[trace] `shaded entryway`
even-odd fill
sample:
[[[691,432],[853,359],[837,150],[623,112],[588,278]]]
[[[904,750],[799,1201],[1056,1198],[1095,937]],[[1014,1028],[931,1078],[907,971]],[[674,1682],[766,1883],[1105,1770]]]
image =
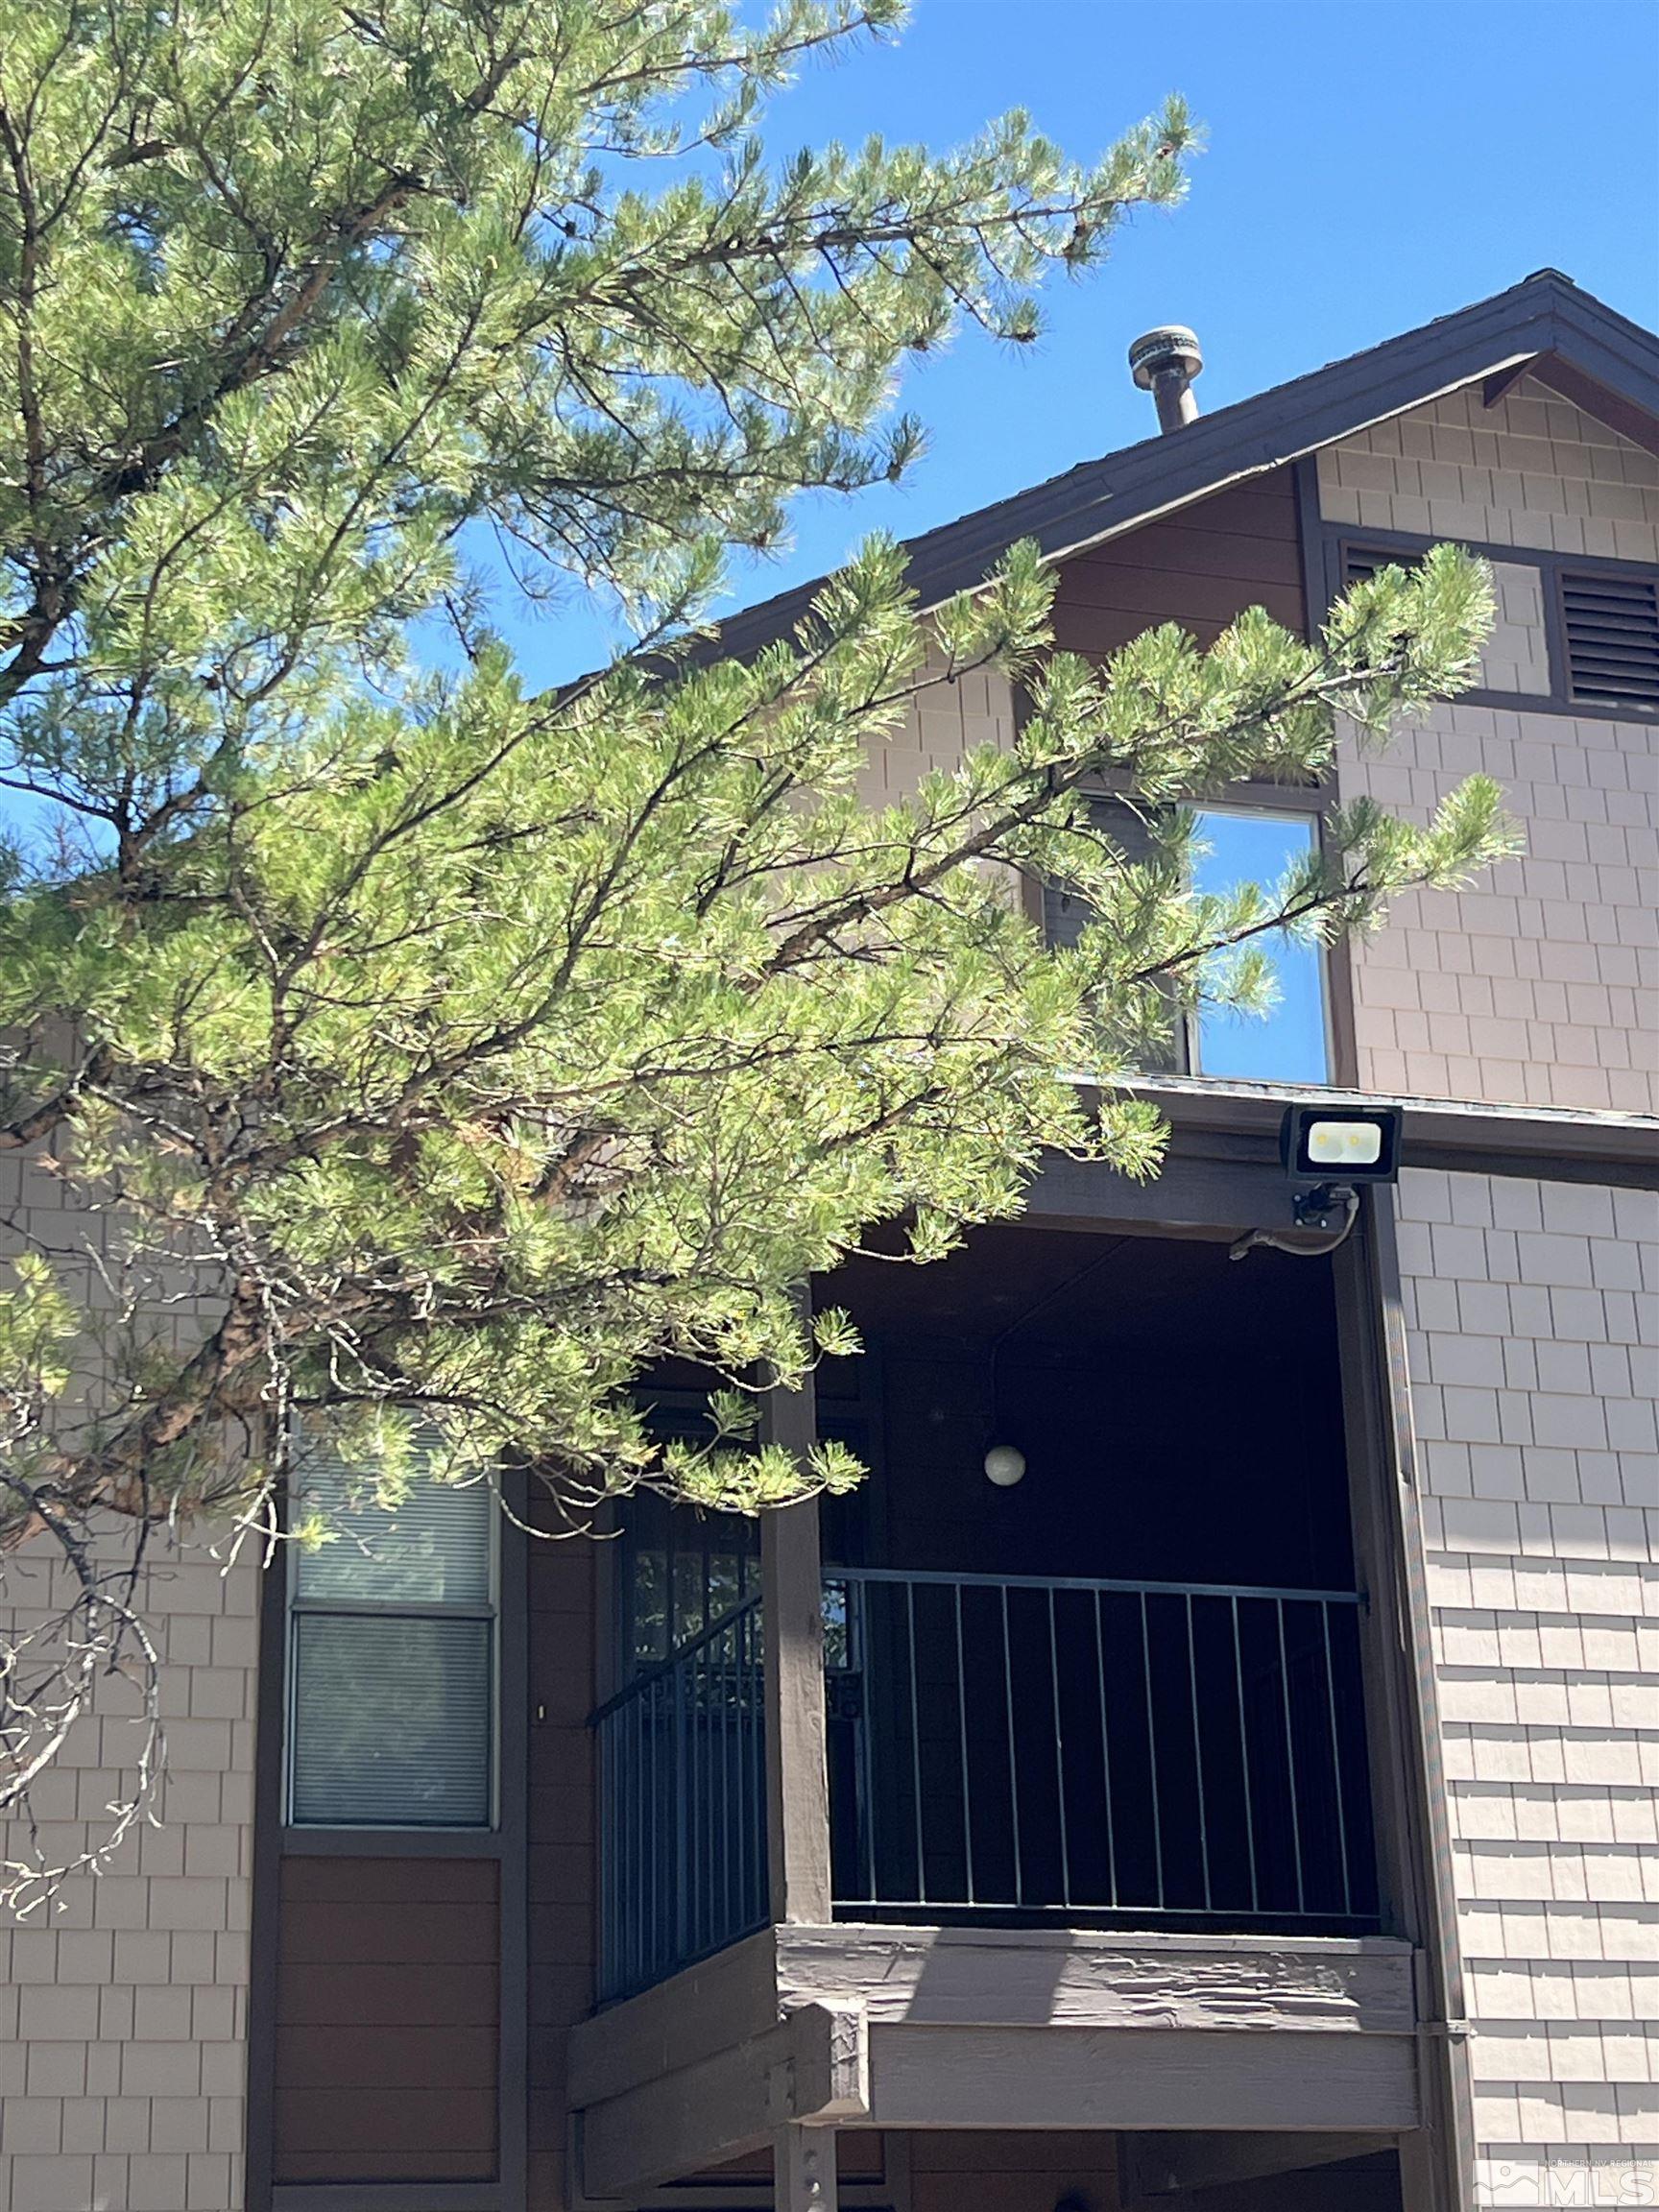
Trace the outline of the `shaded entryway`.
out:
[[[850,1916],[936,1920],[961,1913],[1018,1920],[1345,1932],[1374,1925],[1376,1900],[1335,1312],[1329,1262],[1266,1253],[1238,1266],[1217,1242],[1011,1227],[978,1231],[957,1256],[924,1270],[864,1258],[840,1270],[824,1294],[852,1312],[867,1349],[819,1377],[819,1430],[844,1435],[872,1468],[862,1491],[826,1506],[827,1647],[836,1901]],[[998,1487],[985,1464],[1007,1472],[1011,1451],[1024,1462],[1021,1480]]]

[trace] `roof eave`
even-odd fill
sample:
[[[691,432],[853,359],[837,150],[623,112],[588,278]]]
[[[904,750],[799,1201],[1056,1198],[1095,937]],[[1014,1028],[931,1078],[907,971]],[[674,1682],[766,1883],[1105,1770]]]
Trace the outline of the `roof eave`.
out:
[[[1051,564],[1074,557],[1117,536],[1477,383],[1531,365],[1556,390],[1650,449],[1659,450],[1659,340],[1550,270],[1490,299],[1198,420],[1172,433],[1156,435],[908,541],[909,579],[924,612],[980,583],[1011,541],[1031,538]],[[783,633],[807,612],[822,578],[728,617],[705,650],[741,654]]]

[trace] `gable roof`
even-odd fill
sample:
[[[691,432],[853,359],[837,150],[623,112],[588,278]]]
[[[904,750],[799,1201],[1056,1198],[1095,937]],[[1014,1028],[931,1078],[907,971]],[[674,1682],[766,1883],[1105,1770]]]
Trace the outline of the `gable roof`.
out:
[[[1316,451],[1327,445],[1475,382],[1487,382],[1491,399],[1527,372],[1647,451],[1659,452],[1659,337],[1620,315],[1557,271],[1547,269],[1484,301],[1165,433],[1159,433],[905,541],[909,578],[925,610],[979,582],[1011,541],[1033,538],[1046,559],[1060,561],[1205,495]],[[824,579],[819,578],[728,617],[718,625],[705,652],[741,656],[779,636],[804,615]]]

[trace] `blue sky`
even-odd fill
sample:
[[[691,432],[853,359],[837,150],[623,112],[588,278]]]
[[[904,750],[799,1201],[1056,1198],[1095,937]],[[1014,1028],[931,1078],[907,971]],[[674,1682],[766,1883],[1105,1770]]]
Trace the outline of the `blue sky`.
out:
[[[872,528],[909,536],[1152,432],[1151,401],[1132,387],[1123,358],[1128,341],[1154,323],[1178,320],[1198,329],[1208,363],[1196,393],[1210,411],[1555,266],[1639,322],[1659,323],[1659,0],[918,0],[902,36],[813,65],[769,108],[762,132],[776,159],[804,144],[870,133],[948,148],[1017,104],[1068,151],[1089,158],[1174,90],[1183,91],[1209,132],[1187,205],[1126,227],[1107,266],[1086,279],[1048,286],[1042,343],[1017,351],[970,333],[907,374],[901,400],[927,424],[930,447],[904,485],[804,504],[784,557],[738,571],[727,605],[745,604],[833,566]],[[529,619],[503,590],[494,609],[535,687],[599,662],[618,637],[610,610],[573,584]],[[0,806],[0,823],[33,814]]]
[[[1196,327],[1207,356],[1197,397],[1211,410],[1555,266],[1639,322],[1659,320],[1659,7],[1647,0],[921,0],[902,39],[811,70],[771,108],[764,132],[772,151],[872,132],[946,147],[1016,104],[1070,152],[1091,156],[1174,88],[1186,94],[1210,134],[1185,207],[1138,220],[1102,272],[1048,290],[1042,346],[1017,353],[970,337],[910,374],[902,397],[927,423],[930,449],[905,486],[802,511],[791,555],[750,575],[735,598],[749,600],[823,570],[877,525],[907,536],[1151,431],[1151,402],[1129,384],[1123,349],[1146,325],[1171,319]],[[592,663],[607,632],[575,592],[530,632],[512,624],[531,680],[547,681]]]

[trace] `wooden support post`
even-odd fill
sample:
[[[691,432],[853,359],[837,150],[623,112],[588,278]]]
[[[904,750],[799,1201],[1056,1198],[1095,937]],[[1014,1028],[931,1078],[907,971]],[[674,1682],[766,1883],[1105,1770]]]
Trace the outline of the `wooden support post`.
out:
[[[861,2008],[809,2004],[735,2043],[718,2045],[685,2065],[664,2067],[655,2062],[663,2045],[647,2033],[632,2050],[619,2040],[584,2069],[590,2101],[581,2107],[577,2145],[582,2204],[628,2203],[647,2190],[774,2146],[781,2205],[787,2212],[835,2212],[834,2136],[837,2126],[868,2126],[870,2088],[868,2038]],[[784,2176],[796,2172],[806,2194],[788,2195]],[[719,2023],[704,2017],[712,2037]]]
[[[838,2212],[836,2132],[832,2128],[791,2125],[780,2129],[775,2140],[775,2212]]]
[[[760,1524],[765,1660],[765,1714],[771,1917],[774,1922],[824,1924],[832,1914],[825,1715],[822,1577],[817,1500],[764,1514]],[[768,1442],[785,1446],[803,1457],[815,1440],[815,1403],[810,1378],[799,1391],[772,1390],[762,1398],[762,1432]]]

